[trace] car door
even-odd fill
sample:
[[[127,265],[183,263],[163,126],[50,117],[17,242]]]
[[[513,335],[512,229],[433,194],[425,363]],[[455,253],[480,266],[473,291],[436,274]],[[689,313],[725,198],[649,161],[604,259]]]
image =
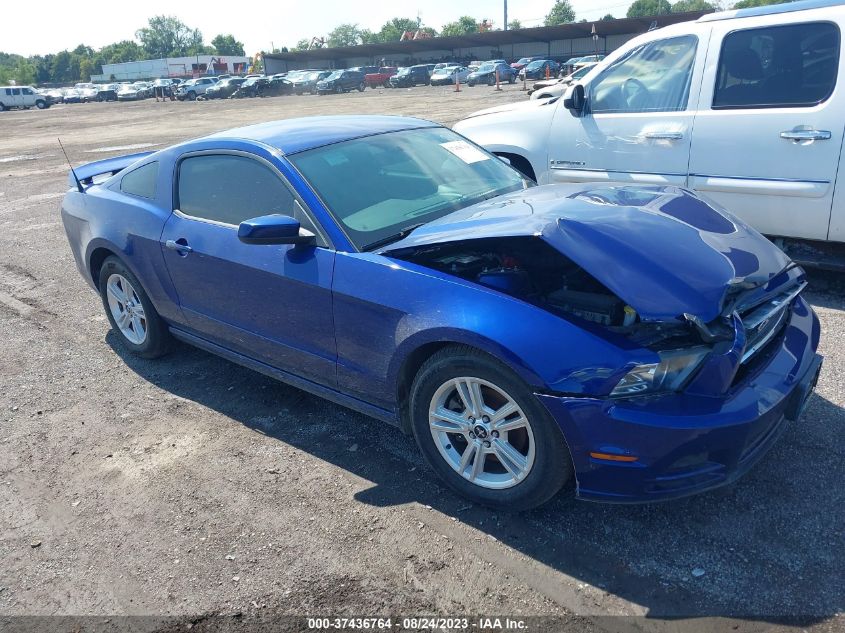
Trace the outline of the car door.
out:
[[[24,105],[23,99],[20,88],[12,88],[7,90],[7,98],[9,98],[10,102],[6,107],[23,107]]]
[[[557,109],[550,132],[549,155],[550,182],[606,181],[620,183],[671,184],[686,185],[691,138],[700,82],[694,79],[701,76],[707,48],[706,31],[699,31],[699,35],[687,34],[649,41],[633,46],[596,76],[586,87],[587,106],[583,115],[575,119],[561,104]]]
[[[709,196],[765,234],[822,240],[828,237],[832,201],[843,134],[845,101],[834,89],[844,79],[840,61],[841,25],[819,13],[815,20],[805,13],[804,21],[787,24],[771,24],[771,17],[749,18],[738,29],[736,23],[715,23],[693,136],[689,186]]]
[[[177,181],[174,192],[174,211],[166,223],[160,239],[165,261],[187,324],[200,336],[242,354],[326,386],[335,385],[336,353],[332,307],[331,283],[335,255],[280,173],[268,162],[256,156],[239,152],[205,152],[181,156],[177,168]],[[274,213],[293,216],[318,235],[318,246],[268,245],[243,244],[237,237],[238,224],[244,220]]]

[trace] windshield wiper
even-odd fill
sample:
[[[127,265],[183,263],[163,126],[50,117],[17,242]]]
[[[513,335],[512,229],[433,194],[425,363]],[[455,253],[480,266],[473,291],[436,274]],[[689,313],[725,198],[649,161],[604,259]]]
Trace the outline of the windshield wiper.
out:
[[[408,236],[412,232],[427,223],[417,223],[404,228],[397,233],[377,240],[363,247],[362,251],[368,251],[402,239]]]

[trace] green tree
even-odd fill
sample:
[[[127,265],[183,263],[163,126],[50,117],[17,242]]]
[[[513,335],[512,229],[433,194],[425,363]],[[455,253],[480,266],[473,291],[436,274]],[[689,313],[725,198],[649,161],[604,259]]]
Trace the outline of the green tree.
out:
[[[327,47],[344,47],[357,45],[361,43],[361,30],[357,24],[345,23],[347,24],[341,24],[336,27],[327,35]]]
[[[762,6],[766,6],[775,4],[779,4],[794,1],[792,0],[741,0],[734,4],[732,8],[737,9],[749,8]]]
[[[476,20],[469,16],[462,16],[456,21],[443,25],[441,32],[441,36],[456,36],[478,32],[478,26]]]
[[[517,19],[514,19],[508,22],[508,29],[513,30],[517,30],[523,28],[521,21]]]
[[[400,40],[404,31],[414,32],[419,28],[420,22],[415,19],[396,17],[385,23],[377,34],[378,41],[383,42],[395,42]]]
[[[298,51],[307,50],[310,44],[310,40],[306,39],[300,39],[295,46],[290,49],[293,51]]]
[[[110,64],[127,62],[140,60],[144,58],[144,50],[137,42],[129,40],[124,40],[119,42],[107,45],[100,49],[98,56],[102,59],[102,63]]]
[[[636,0],[629,8],[627,12],[627,17],[631,18],[638,17],[648,17],[669,14],[672,8],[668,0]]]
[[[613,15],[608,13],[603,18],[602,16],[601,21],[607,21],[616,19]]]
[[[202,44],[202,33],[197,29],[191,29],[177,18],[173,16],[158,15],[150,19],[147,27],[139,29],[136,34],[149,58],[178,57],[205,50]]]
[[[712,3],[705,0],[680,0],[671,6],[672,13],[680,13],[694,11],[712,11],[717,9],[717,6]]]
[[[219,55],[241,56],[245,55],[243,43],[236,40],[234,36],[230,34],[228,35],[220,34],[210,41],[215,50],[215,53]]]
[[[547,26],[551,26],[575,22],[575,12],[569,0],[557,0],[546,17],[544,23]]]

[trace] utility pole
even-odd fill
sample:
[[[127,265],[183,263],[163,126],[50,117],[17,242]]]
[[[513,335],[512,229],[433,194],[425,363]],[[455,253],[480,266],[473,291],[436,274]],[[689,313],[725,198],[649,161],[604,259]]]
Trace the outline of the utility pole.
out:
[[[503,30],[507,31],[508,29],[508,13],[507,0],[504,0],[504,23]]]

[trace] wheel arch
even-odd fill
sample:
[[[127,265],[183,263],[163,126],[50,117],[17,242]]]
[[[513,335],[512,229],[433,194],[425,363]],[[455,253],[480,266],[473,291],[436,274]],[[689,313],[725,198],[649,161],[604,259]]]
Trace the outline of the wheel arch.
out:
[[[537,182],[536,172],[532,164],[529,159],[522,155],[514,152],[494,151],[493,153],[497,156],[507,158],[511,165],[513,167],[526,176]]]
[[[409,408],[411,389],[415,378],[426,361],[444,348],[453,346],[476,351],[507,367],[523,380],[531,387],[543,384],[543,380],[533,371],[526,366],[516,354],[497,343],[473,333],[459,331],[439,334],[433,337],[422,334],[411,341],[407,341],[401,345],[394,357],[391,373],[394,377],[396,405],[400,428],[404,434],[411,435],[410,413]]]

